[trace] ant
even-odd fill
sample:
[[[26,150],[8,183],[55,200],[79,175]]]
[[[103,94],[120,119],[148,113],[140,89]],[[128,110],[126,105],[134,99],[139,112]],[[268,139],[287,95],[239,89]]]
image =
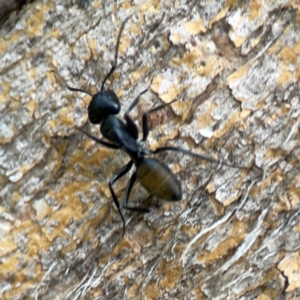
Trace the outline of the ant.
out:
[[[159,160],[148,155],[154,154],[165,151],[174,151],[183,153],[212,163],[216,163],[230,167],[244,169],[244,167],[237,166],[221,162],[217,160],[177,147],[162,147],[152,150],[143,147],[143,144],[147,139],[149,132],[148,120],[147,119],[148,115],[162,109],[176,101],[176,99],[166,104],[160,105],[143,113],[142,119],[143,137],[141,141],[137,141],[139,133],[136,125],[129,115],[130,111],[136,106],[139,100],[140,96],[148,91],[147,89],[141,92],[134,100],[124,115],[125,122],[116,116],[120,111],[121,107],[119,99],[113,90],[104,90],[104,86],[107,80],[113,73],[117,65],[118,51],[122,32],[129,17],[127,17],[121,25],[117,39],[114,61],[114,63],[102,82],[101,91],[93,95],[85,90],[71,87],[67,85],[65,81],[56,71],[52,71],[60,78],[66,87],[71,91],[82,92],[90,95],[92,99],[88,107],[88,116],[91,123],[96,124],[100,124],[100,131],[105,140],[100,139],[84,131],[81,131],[98,143],[112,149],[121,149],[129,155],[131,159],[119,172],[110,179],[109,186],[112,197],[123,222],[123,231],[125,234],[125,220],[123,216],[119,202],[112,187],[115,182],[129,172],[134,163],[136,170],[128,182],[122,207],[129,210],[143,212],[149,212],[149,210],[142,208],[129,206],[128,203],[131,191],[137,179],[145,189],[151,194],[165,200],[176,201],[181,200],[182,196],[181,185],[179,181],[166,164]]]

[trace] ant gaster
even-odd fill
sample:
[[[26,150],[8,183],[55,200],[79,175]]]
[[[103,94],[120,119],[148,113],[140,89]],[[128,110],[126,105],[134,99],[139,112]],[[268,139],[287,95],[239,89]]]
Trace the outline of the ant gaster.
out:
[[[128,201],[131,191],[137,179],[145,189],[151,194],[165,200],[176,201],[181,200],[182,196],[181,185],[179,181],[169,168],[162,162],[155,158],[145,156],[169,150],[180,152],[209,162],[242,169],[242,167],[220,162],[211,158],[204,156],[176,147],[162,147],[152,150],[143,147],[141,142],[138,139],[138,129],[136,125],[130,117],[129,113],[137,104],[141,95],[148,91],[147,89],[141,92],[132,103],[124,115],[125,122],[116,116],[120,112],[121,106],[118,98],[113,90],[108,90],[104,91],[104,86],[107,80],[113,73],[117,64],[119,43],[121,35],[125,25],[129,18],[128,16],[122,23],[117,39],[114,62],[110,70],[104,79],[101,87],[101,91],[93,95],[85,90],[71,87],[67,85],[65,81],[57,72],[53,71],[70,91],[83,92],[91,96],[92,99],[88,107],[88,116],[91,123],[96,124],[100,124],[100,131],[102,135],[108,142],[93,136],[83,130],[84,133],[96,142],[113,149],[121,149],[127,153],[131,159],[119,172],[110,179],[109,184],[110,191],[114,202],[123,221],[123,230],[125,233],[125,220],[121,211],[120,205],[112,186],[116,181],[129,172],[134,163],[136,170],[128,182],[122,207],[129,210],[144,212],[149,212],[149,210],[142,208],[129,206]],[[152,113],[162,109],[175,101],[175,99],[169,103],[160,105],[144,113],[142,119],[143,135],[142,142],[146,141],[149,131],[147,116]]]

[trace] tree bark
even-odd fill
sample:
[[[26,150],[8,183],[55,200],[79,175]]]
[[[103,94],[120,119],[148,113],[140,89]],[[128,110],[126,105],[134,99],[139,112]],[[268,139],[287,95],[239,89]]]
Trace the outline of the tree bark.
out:
[[[0,299],[132,299],[295,299],[300,297],[300,220],[299,124],[300,112],[299,88],[300,52],[299,4],[295,1],[105,1],[35,1],[23,6],[18,14],[11,15],[0,27],[0,187]],[[113,203],[108,184],[110,178],[129,162],[127,153],[106,148],[92,141],[80,129],[100,137],[99,126],[88,123],[87,110],[91,97],[87,94],[69,91],[53,71],[59,72],[69,86],[84,89],[93,94],[100,90],[102,80],[112,67],[117,36],[122,22],[130,15],[121,37],[117,68],[104,87],[116,91],[122,106],[121,118],[137,95],[148,88],[130,115],[141,126],[142,113],[158,105],[177,100],[169,106],[149,116],[150,134],[145,146],[154,149],[164,146],[180,147],[227,163],[245,167],[241,169],[206,162],[182,153],[168,152],[155,156],[166,163],[181,181],[183,200],[176,202],[164,202],[150,195],[137,183],[129,199],[132,205],[150,209],[150,214],[122,210],[126,221],[126,235],[122,230],[122,221]],[[113,187],[121,204],[131,173],[118,180]]]

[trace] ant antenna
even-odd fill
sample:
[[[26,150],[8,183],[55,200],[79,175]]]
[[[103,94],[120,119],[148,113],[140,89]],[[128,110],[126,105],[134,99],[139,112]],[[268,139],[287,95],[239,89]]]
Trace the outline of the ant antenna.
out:
[[[66,88],[70,90],[70,91],[81,92],[85,93],[91,96],[92,97],[94,96],[89,92],[85,90],[71,87],[67,85],[66,81],[64,79],[60,74],[59,76],[59,73],[53,70],[50,71],[54,73],[60,78],[61,82],[62,81]]]
[[[204,160],[208,162],[222,165],[233,168],[240,169],[249,169],[246,167],[244,167],[236,165],[223,162],[214,159],[203,155],[192,152],[188,150],[183,149],[178,147],[170,147],[166,146],[168,147],[162,147],[158,148],[155,150],[150,150],[150,152],[154,154],[157,153],[164,151],[174,151],[183,153],[197,158],[201,160]]]
[[[130,17],[129,15],[123,22],[120,29],[117,40],[116,47],[114,62],[114,63],[111,68],[109,72],[104,79],[102,83],[101,89],[102,93],[104,89],[104,86],[107,80],[113,73],[115,69],[117,64],[118,54],[118,50],[120,42],[121,35],[126,23]]]

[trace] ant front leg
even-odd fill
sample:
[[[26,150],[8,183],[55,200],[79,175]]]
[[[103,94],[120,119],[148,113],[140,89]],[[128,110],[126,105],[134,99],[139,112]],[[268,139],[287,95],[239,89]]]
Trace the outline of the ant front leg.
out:
[[[83,130],[80,129],[78,129],[89,137],[96,142],[109,148],[116,149],[120,149],[120,147],[116,145],[109,143],[94,136]]]
[[[140,96],[148,91],[148,89],[147,89],[143,91],[142,91],[134,100],[128,109],[125,113],[124,117],[126,121],[127,127],[129,131],[133,138],[137,140],[138,138],[138,129],[136,125],[132,119],[130,118],[129,114],[132,109],[136,106],[140,98]]]
[[[156,107],[147,111],[143,114],[142,123],[143,121],[143,137],[142,141],[146,141],[147,137],[148,137],[149,131],[148,118],[147,120],[148,115],[152,113],[162,109],[170,105],[176,101],[178,100],[176,99],[166,104],[163,104]]]

